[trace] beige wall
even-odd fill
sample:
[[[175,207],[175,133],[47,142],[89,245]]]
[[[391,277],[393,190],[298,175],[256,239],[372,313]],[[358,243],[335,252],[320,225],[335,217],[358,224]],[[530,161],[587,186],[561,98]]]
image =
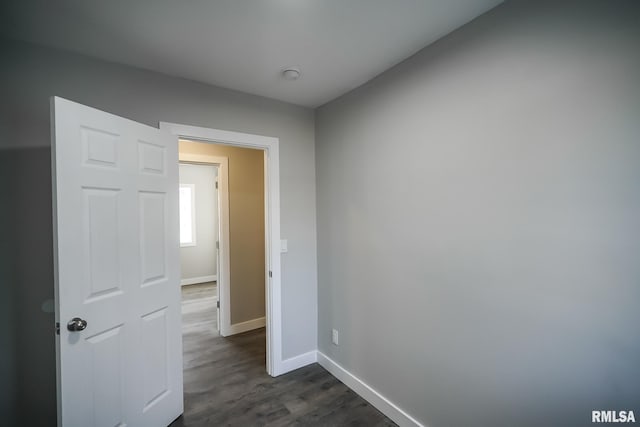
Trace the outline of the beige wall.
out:
[[[203,154],[226,157],[229,161],[229,209],[230,219],[229,223],[230,247],[230,293],[231,323],[236,324],[265,316],[265,263],[264,192],[264,152],[260,150],[186,141],[180,141],[179,154]]]

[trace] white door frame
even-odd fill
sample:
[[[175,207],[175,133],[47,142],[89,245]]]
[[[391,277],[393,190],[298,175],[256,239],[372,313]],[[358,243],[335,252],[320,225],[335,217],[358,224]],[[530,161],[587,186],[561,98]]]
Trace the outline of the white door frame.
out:
[[[283,371],[282,367],[281,278],[280,247],[280,201],[279,168],[279,138],[272,137],[165,122],[159,122],[160,129],[183,138],[207,143],[211,143],[265,150],[264,180],[265,186],[265,262],[266,328],[266,354],[267,362],[266,366],[268,374],[272,376],[280,375]]]
[[[217,267],[217,288],[220,318],[219,317],[218,327],[220,334],[224,337],[231,334],[230,300],[230,282],[229,278],[230,272],[229,203],[228,174],[228,158],[223,156],[215,156],[203,154],[179,153],[179,162],[182,164],[213,165],[217,166],[218,170],[217,179],[219,184],[217,205],[218,207],[218,225],[219,257],[220,261]]]

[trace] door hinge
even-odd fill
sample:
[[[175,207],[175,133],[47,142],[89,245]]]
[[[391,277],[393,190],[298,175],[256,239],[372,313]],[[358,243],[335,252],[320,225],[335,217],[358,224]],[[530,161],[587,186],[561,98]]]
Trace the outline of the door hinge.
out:
[[[57,322],[55,324],[56,335],[60,335],[60,324],[61,323]]]
[[[216,305],[219,310],[220,306],[220,301],[218,300],[216,304]]]
[[[219,241],[216,241],[216,249],[219,249],[220,248],[219,243]]]
[[[269,277],[272,278],[272,272],[270,269],[269,273]]]
[[[216,181],[215,184],[215,188],[218,189],[218,181]]]

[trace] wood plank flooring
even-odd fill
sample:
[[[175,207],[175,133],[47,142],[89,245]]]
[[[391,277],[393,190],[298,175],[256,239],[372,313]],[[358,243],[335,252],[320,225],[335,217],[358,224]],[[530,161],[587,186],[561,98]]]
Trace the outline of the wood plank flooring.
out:
[[[216,329],[215,294],[215,284],[203,284],[182,287],[185,410],[183,415],[172,423],[172,427],[228,426],[267,426],[271,427],[290,426],[395,426],[395,424],[316,363],[273,379],[266,373],[265,332],[264,328],[225,338],[219,336]]]

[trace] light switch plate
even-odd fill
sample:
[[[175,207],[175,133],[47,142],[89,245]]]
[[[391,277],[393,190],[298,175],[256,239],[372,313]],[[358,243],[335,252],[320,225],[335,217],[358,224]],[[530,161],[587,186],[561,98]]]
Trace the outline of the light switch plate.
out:
[[[288,252],[288,240],[284,239],[282,239],[281,242],[281,253],[285,253]]]

